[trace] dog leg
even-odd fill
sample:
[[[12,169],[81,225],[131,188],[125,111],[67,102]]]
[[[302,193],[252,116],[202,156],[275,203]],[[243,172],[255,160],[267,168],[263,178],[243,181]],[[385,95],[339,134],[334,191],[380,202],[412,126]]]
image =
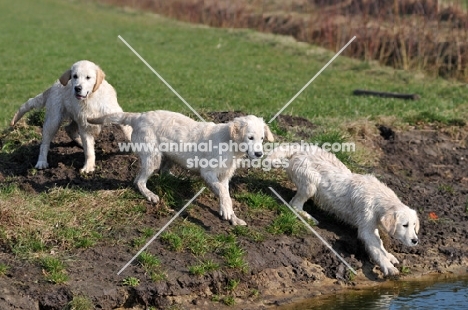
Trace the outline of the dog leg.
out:
[[[83,150],[85,154],[85,162],[84,167],[80,169],[80,173],[89,173],[94,171],[94,167],[96,160],[96,156],[94,153],[94,136],[90,133],[88,132],[87,128],[84,128],[80,130],[81,141],[83,142]]]
[[[383,243],[380,237],[380,235],[378,229],[377,230],[376,228],[375,233],[379,238],[380,242],[380,249],[385,255],[393,265],[398,264],[399,264],[399,260],[392,254],[390,253],[384,248]]]
[[[297,211],[300,215],[308,220],[312,220],[313,218],[311,215],[304,211],[303,212],[303,207],[304,203],[310,198],[308,196],[304,195],[298,191],[294,197],[292,199],[289,204]]]
[[[300,215],[308,220],[313,220],[313,217],[309,214],[307,212],[303,211],[303,206],[308,199],[314,196],[314,195],[316,191],[316,187],[314,186],[309,186],[305,189],[300,187],[298,187],[296,195],[293,197],[289,204],[294,208],[297,210]]]
[[[377,232],[367,229],[363,230],[359,230],[358,233],[359,238],[364,242],[367,251],[369,255],[380,267],[382,271],[385,276],[394,275],[398,275],[399,271],[398,270],[387,257],[386,253],[381,250],[381,244],[382,242]]]
[[[219,213],[223,220],[229,220],[232,225],[246,225],[245,221],[238,218],[234,213],[232,206],[232,201],[230,197],[229,192],[228,184],[229,180],[227,179],[220,182],[217,176],[214,172],[208,171],[210,172],[201,172],[202,177],[213,192],[220,200],[220,206]]]
[[[50,117],[46,117],[46,119],[43,125],[42,135],[42,139],[39,156],[38,160],[34,168],[41,169],[46,169],[49,165],[47,161],[47,156],[50,148],[50,144],[58,129],[61,123],[61,114],[56,113],[52,114],[51,112]],[[53,112],[55,111],[50,111]]]
[[[72,141],[76,142],[79,146],[83,146],[83,144],[80,135],[79,136],[78,126],[76,122],[72,120],[66,127],[65,125],[65,130],[67,134],[72,140]]]
[[[122,130],[124,134],[127,141],[131,141],[132,129],[132,127],[130,126],[120,125],[120,127]]]
[[[142,195],[146,197],[148,201],[157,204],[160,200],[158,196],[149,190],[146,185],[147,181],[152,174],[155,169],[159,168],[161,161],[161,154],[157,153],[158,154],[144,153],[139,153],[141,167],[139,173],[135,179],[134,183]]]

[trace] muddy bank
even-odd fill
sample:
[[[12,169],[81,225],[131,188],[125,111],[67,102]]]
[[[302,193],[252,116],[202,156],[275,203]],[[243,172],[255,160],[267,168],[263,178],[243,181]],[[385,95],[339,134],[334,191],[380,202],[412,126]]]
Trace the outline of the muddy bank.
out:
[[[45,281],[42,269],[36,262],[15,257],[5,239],[1,243],[0,262],[11,266],[4,277],[0,277],[0,309],[63,309],[74,296],[87,296],[98,309],[158,307],[167,308],[176,305],[183,309],[219,309],[225,307],[221,296],[231,296],[237,308],[260,309],[322,294],[329,294],[357,287],[376,285],[385,281],[378,268],[369,259],[362,244],[356,240],[356,230],[339,222],[331,216],[322,212],[308,202],[305,208],[321,222],[315,229],[359,272],[357,277],[350,276],[343,264],[309,232],[297,236],[269,234],[263,230],[274,220],[275,215],[270,212],[252,215],[248,206],[234,199],[236,214],[245,220],[254,231],[262,231],[265,238],[259,241],[247,236],[238,235],[239,246],[244,250],[249,269],[245,271],[225,267],[199,276],[189,274],[188,267],[198,260],[190,253],[172,251],[160,238],[154,241],[147,250],[159,257],[166,274],[166,280],[151,281],[139,264],[132,264],[120,277],[116,273],[138,250],[129,245],[138,232],[138,225],[160,228],[170,219],[171,214],[154,212],[154,207],[142,199],[140,203],[148,209],[142,221],[113,234],[118,235],[119,242],[110,234],[95,246],[85,249],[75,249],[68,252],[67,269],[69,281],[60,286]],[[431,273],[466,273],[468,246],[468,183],[466,127],[434,129],[430,127],[400,131],[387,127],[383,136],[378,133],[361,137],[380,154],[380,163],[375,167],[365,167],[394,190],[403,202],[417,210],[421,221],[420,245],[412,248],[404,247],[388,237],[384,239],[385,247],[398,258],[406,271],[400,278],[409,278]],[[131,186],[137,170],[136,155],[118,152],[118,141],[123,141],[122,133],[115,127],[105,127],[96,144],[97,171],[89,177],[78,174],[84,160],[82,149],[70,142],[61,129],[53,143],[49,157],[50,169],[31,174],[28,170],[35,165],[39,148],[39,141],[33,141],[12,156],[0,155],[0,181],[17,183],[22,190],[34,194],[39,194],[54,186],[78,188],[88,191],[113,190]],[[198,225],[211,234],[231,234],[234,228],[217,216],[218,203],[213,195],[205,192],[182,217],[187,221]],[[272,186],[287,200],[295,194],[292,185],[281,177],[276,178],[252,170],[240,169],[231,182],[231,195],[248,191],[261,191],[268,193],[268,186]],[[279,127],[286,130],[294,129],[308,139],[317,127],[305,119],[284,116],[279,119]],[[212,113],[208,117],[217,123],[231,119],[236,113]],[[134,276],[141,279],[140,285],[134,288],[121,285],[124,276]],[[239,281],[235,290],[227,289],[232,278]],[[188,200],[195,194],[188,192],[184,199]],[[208,258],[218,259],[212,252]]]

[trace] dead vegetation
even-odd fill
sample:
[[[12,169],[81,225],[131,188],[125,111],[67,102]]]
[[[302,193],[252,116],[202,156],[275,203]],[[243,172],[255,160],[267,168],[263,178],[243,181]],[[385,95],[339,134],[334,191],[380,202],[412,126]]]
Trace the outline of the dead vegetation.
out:
[[[172,1],[156,0],[100,0],[103,2],[140,9],[147,10],[184,21],[218,27],[250,28],[265,32],[292,36],[299,41],[316,44],[332,50],[337,51],[349,41],[353,36],[357,36],[357,40],[345,50],[344,55],[368,61],[377,60],[382,64],[401,69],[410,69],[421,70],[433,75],[467,80],[468,76],[468,37],[467,28],[468,22],[467,13],[462,8],[461,2],[454,2],[444,7],[435,0],[374,1],[370,0],[296,0],[286,1],[244,0],[238,1],[216,0],[176,0]]]

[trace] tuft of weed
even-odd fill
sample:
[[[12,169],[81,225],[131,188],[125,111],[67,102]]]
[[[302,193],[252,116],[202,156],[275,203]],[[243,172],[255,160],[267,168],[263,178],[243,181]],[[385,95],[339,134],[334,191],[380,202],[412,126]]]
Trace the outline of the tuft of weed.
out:
[[[188,222],[184,222],[176,228],[168,232],[164,233],[161,237],[162,240],[167,243],[172,250],[177,251],[181,251],[184,249],[186,249],[192,253],[197,256],[203,256],[209,251],[211,242],[210,238],[207,234],[204,229],[197,225],[193,223]]]
[[[161,265],[161,263],[159,259],[153,255],[145,251],[144,251],[138,256],[138,260],[141,265],[146,271],[150,271],[153,270]]]
[[[0,276],[2,276],[6,275],[6,274],[10,268],[8,265],[1,263],[0,264]]]
[[[65,310],[93,310],[94,306],[92,302],[89,297],[83,296],[74,296],[72,300],[69,302],[65,308]]]
[[[189,273],[195,275],[200,275],[198,276],[204,275],[208,272],[215,271],[213,270],[218,270],[220,267],[220,265],[212,260],[205,260],[207,261],[203,261],[198,264],[189,267]]]
[[[249,192],[242,192],[244,193],[239,193],[234,196],[236,200],[247,205],[252,212],[260,212],[264,210],[279,210],[279,205],[275,198],[270,195],[265,194],[261,192],[257,193]]]
[[[291,212],[289,210],[283,209],[283,211],[276,217],[271,225],[267,227],[267,231],[271,233],[276,235],[281,234],[285,234],[293,236],[299,235],[305,231],[305,227],[303,223]]]
[[[226,262],[226,265],[231,268],[239,269],[245,272],[248,270],[248,263],[244,260],[245,252],[242,248],[239,247],[237,243],[233,242],[225,245],[221,252],[221,254],[224,258]]]
[[[161,261],[155,256],[145,251],[143,251],[138,257],[138,261],[153,282],[161,281],[166,279],[166,274],[161,268]]]
[[[258,231],[256,231],[246,226],[242,226],[238,225],[239,226],[234,226],[232,229],[232,233],[236,235],[237,236],[242,236],[247,238],[252,241],[256,242],[260,242],[265,240],[265,235]]]
[[[140,284],[140,280],[138,278],[129,276],[129,277],[124,278],[122,281],[122,285],[131,287],[135,287],[139,285]]]
[[[45,256],[40,259],[41,265],[44,271],[45,279],[50,282],[56,284],[60,284],[64,283],[68,280],[68,276],[66,272],[64,263],[60,259],[50,256]]]

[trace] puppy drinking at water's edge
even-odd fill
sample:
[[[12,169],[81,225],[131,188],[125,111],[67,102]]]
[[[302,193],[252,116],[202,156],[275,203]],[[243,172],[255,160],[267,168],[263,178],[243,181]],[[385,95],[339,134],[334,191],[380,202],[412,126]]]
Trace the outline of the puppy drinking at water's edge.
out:
[[[297,192],[289,204],[298,210],[304,217],[311,218],[303,209],[304,204],[310,197],[318,207],[334,215],[339,219],[357,228],[358,234],[371,258],[379,265],[384,275],[396,275],[400,273],[394,265],[400,262],[384,248],[378,229],[380,227],[391,236],[408,246],[414,246],[418,244],[419,220],[416,211],[403,204],[392,190],[382,183],[374,175],[364,175],[352,173],[335,155],[317,146],[308,146],[308,150],[284,150],[280,148],[274,149],[268,157],[271,161],[285,159],[289,160],[286,170],[289,177],[297,188]]]

